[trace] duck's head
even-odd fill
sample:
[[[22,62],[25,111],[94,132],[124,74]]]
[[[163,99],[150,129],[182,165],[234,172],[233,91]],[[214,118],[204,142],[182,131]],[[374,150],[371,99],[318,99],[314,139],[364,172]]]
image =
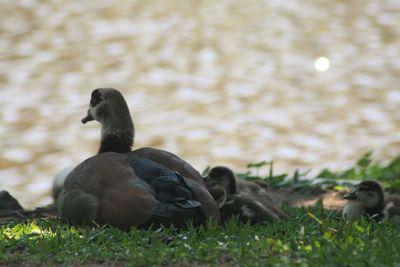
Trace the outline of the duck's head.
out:
[[[111,151],[114,152],[129,152],[133,143],[135,131],[134,130],[134,125],[127,105],[122,95],[118,90],[111,88],[97,88],[92,93],[88,111],[86,116],[80,121],[85,124],[90,121],[97,120],[101,125],[101,142],[99,152],[100,153]]]
[[[383,190],[379,183],[375,181],[370,180],[366,180],[357,185],[355,189],[351,192],[343,196],[344,199],[351,200],[355,200],[361,202],[368,209],[372,209],[378,206],[383,204],[384,196]]]
[[[107,123],[123,120],[127,121],[131,121],[129,109],[122,95],[118,90],[111,88],[99,88],[92,91],[89,107],[87,114],[81,121],[84,124],[90,121],[96,120],[102,124]]]
[[[212,168],[209,172],[206,178],[206,184],[209,189],[216,186],[220,186],[225,189],[228,194],[232,194],[236,193],[237,190],[235,176],[232,170],[226,167],[222,166],[218,166],[213,168]]]

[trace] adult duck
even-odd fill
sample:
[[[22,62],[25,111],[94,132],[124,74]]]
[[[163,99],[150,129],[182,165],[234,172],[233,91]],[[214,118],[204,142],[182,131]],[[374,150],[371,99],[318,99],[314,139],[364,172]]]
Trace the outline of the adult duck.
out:
[[[86,160],[73,169],[65,180],[62,191],[57,200],[57,205],[60,216],[77,223],[89,222],[95,220],[102,224],[108,224],[123,229],[128,229],[132,226],[141,227],[146,227],[152,224],[174,225],[181,228],[190,221],[195,225],[203,224],[207,219],[219,220],[219,211],[217,205],[208,191],[199,172],[195,170],[192,166],[177,156],[169,152],[152,148],[142,148],[131,152],[135,132],[129,109],[121,93],[113,88],[102,88],[93,90],[86,118],[81,119],[83,124],[96,119],[101,125],[101,140],[98,154]]]

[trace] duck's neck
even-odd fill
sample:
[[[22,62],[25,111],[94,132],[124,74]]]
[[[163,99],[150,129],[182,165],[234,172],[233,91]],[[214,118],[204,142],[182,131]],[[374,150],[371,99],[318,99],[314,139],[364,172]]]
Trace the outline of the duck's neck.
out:
[[[132,120],[126,121],[115,120],[108,123],[104,123],[102,124],[100,148],[99,149],[98,154],[106,152],[114,152],[121,153],[130,152],[133,145],[134,139],[134,126]]]

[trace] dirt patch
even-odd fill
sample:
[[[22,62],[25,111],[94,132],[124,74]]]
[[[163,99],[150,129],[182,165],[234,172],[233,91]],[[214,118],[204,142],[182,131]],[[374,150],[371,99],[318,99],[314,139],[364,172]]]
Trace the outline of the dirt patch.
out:
[[[325,208],[330,209],[341,209],[345,206],[346,202],[342,197],[341,193],[337,191],[311,188],[306,188],[298,190],[290,188],[279,188],[270,192],[273,202],[280,206],[287,205],[293,207],[309,206],[314,205],[321,198]]]

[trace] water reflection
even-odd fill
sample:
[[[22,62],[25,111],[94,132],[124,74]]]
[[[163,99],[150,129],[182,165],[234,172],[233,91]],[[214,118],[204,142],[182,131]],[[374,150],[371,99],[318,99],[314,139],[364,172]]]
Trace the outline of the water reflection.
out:
[[[2,188],[9,190],[27,206],[50,202],[48,190],[53,176],[56,171],[85,159],[95,153],[99,136],[99,124],[81,125],[80,120],[85,113],[91,90],[98,87],[115,87],[122,90],[130,106],[137,129],[136,146],[154,146],[170,150],[185,158],[200,170],[211,164],[225,164],[242,171],[248,162],[274,159],[277,172],[301,169],[329,167],[343,169],[369,149],[374,149],[376,158],[389,159],[400,152],[399,74],[400,2],[391,0],[379,1],[246,1],[221,1],[217,3],[200,1],[100,1],[84,2],[24,0],[0,2],[3,15],[0,19],[0,143],[0,180]],[[320,74],[312,63],[322,55],[336,66]]]
[[[323,72],[329,69],[330,65],[330,62],[328,58],[324,57],[321,57],[317,58],[314,65],[317,71]]]

